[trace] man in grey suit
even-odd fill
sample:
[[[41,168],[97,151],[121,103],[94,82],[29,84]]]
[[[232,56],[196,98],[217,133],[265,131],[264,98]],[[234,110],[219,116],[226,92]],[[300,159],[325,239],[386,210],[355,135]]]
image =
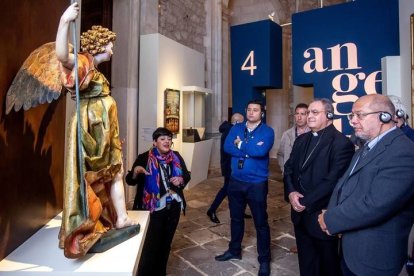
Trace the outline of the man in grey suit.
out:
[[[366,276],[395,275],[399,274],[406,259],[407,243],[409,232],[414,221],[414,145],[400,129],[396,128],[392,119],[395,112],[394,106],[387,96],[374,94],[361,97],[354,104],[349,118],[357,136],[367,141],[365,145],[355,154],[349,167],[342,178],[338,182],[331,197],[327,210],[323,210],[318,220],[322,230],[331,235],[342,235],[342,271],[344,275],[362,275]]]

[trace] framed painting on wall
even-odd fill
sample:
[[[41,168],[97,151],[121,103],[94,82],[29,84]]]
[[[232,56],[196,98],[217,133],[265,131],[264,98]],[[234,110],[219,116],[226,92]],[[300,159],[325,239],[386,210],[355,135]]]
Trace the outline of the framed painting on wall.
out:
[[[171,131],[171,132],[175,134],[179,133],[179,129],[180,107],[180,90],[168,89],[168,87],[165,91],[164,96],[164,127]]]

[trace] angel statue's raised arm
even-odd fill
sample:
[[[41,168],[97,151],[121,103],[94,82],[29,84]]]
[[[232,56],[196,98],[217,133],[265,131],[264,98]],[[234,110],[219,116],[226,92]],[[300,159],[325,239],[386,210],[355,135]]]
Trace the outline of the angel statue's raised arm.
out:
[[[70,25],[79,16],[79,7],[77,3],[73,3],[65,11],[61,17],[56,38],[56,43],[48,43],[34,51],[24,63],[8,92],[6,103],[6,111],[10,112],[13,106],[16,111],[23,106],[25,110],[38,104],[55,99],[59,96],[62,86],[69,90],[74,98],[76,89],[75,72],[77,71],[79,87],[79,108],[81,134],[77,128],[78,113],[73,112],[67,131],[68,135],[68,145],[66,157],[64,184],[64,200],[62,224],[59,235],[59,246],[64,249],[65,256],[69,258],[78,258],[86,254],[108,230],[124,228],[136,224],[127,216],[124,191],[122,155],[116,104],[114,98],[110,96],[110,85],[105,76],[98,71],[97,67],[101,62],[109,61],[112,55],[112,47],[116,37],[115,33],[101,26],[96,26],[81,35],[81,53],[73,53],[68,40]],[[25,80],[18,79],[19,73],[26,79],[33,79],[42,86],[37,94],[28,96],[29,92],[22,93]],[[36,68],[42,66],[55,73],[57,77],[51,81],[52,85],[44,84],[44,69],[33,70],[33,64],[40,63],[42,58],[48,62],[43,61],[43,65],[36,64]],[[80,176],[81,167],[84,173],[85,197],[80,196],[81,185]],[[78,162],[78,150],[77,137],[80,134],[82,159]],[[140,229],[137,225],[128,229]]]

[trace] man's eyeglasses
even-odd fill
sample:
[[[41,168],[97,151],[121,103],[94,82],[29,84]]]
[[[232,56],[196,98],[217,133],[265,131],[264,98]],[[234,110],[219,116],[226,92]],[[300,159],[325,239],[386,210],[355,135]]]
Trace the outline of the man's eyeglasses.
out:
[[[356,117],[358,120],[362,120],[367,116],[371,114],[375,114],[383,112],[381,111],[373,111],[375,112],[361,113],[351,113],[347,115],[349,121],[351,121],[356,115]]]
[[[323,111],[312,110],[308,111],[310,110],[306,111],[306,113],[308,116],[311,112],[312,114],[312,115],[316,116],[320,113],[325,112],[327,111],[321,110]]]

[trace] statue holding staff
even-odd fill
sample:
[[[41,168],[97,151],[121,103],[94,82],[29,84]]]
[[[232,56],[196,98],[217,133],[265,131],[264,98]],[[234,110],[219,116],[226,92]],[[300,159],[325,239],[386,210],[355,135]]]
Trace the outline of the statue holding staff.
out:
[[[128,217],[125,204],[122,156],[116,101],[110,95],[110,85],[104,75],[98,71],[97,67],[100,63],[111,60],[113,43],[117,37],[115,33],[101,26],[96,26],[81,35],[81,53],[74,53],[68,39],[70,25],[79,16],[79,5],[73,2],[65,11],[61,17],[55,43],[48,43],[35,50],[24,63],[15,78],[7,94],[6,105],[6,112],[9,113],[13,106],[17,112],[22,106],[26,110],[35,106],[59,98],[63,85],[75,99],[78,89],[79,99],[78,112],[73,112],[68,128],[68,143],[64,182],[64,200],[62,226],[59,235],[59,246],[64,249],[65,256],[69,258],[78,258],[84,256],[106,232],[112,229],[119,229],[138,224]],[[111,240],[112,246],[120,242]],[[139,226],[129,227],[135,231]],[[79,113],[79,128],[77,128],[78,120]],[[76,142],[79,137],[80,145]]]

